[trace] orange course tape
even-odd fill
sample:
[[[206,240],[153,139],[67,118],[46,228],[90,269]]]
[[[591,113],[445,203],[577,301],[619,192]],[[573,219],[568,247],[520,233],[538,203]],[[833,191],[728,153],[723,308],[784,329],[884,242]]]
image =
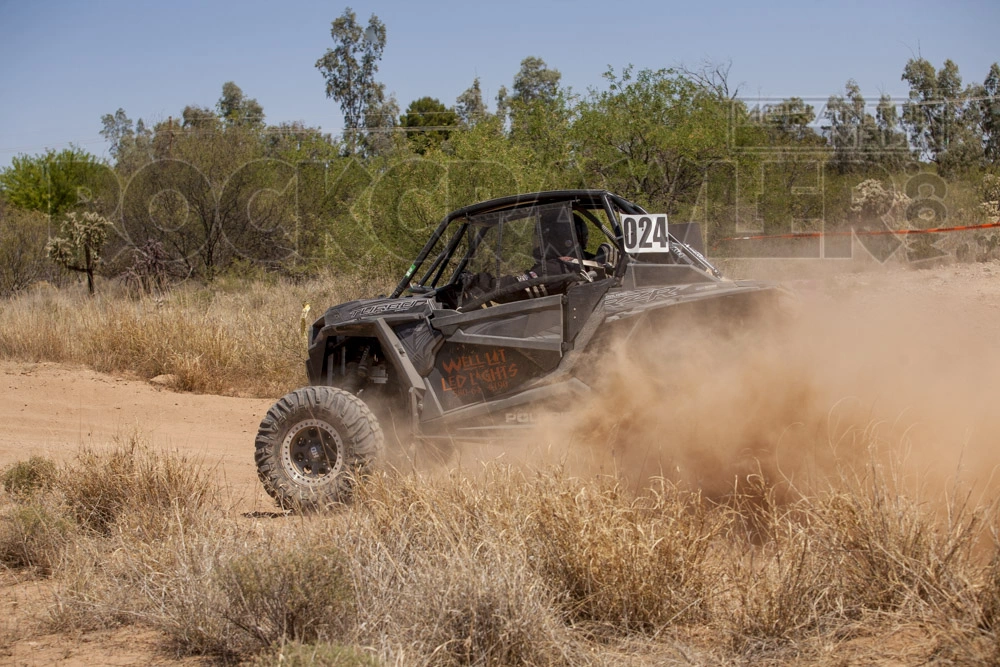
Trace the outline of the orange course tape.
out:
[[[712,247],[716,247],[720,243],[728,241],[749,240],[784,239],[793,238],[814,238],[828,236],[847,236],[854,234],[861,236],[899,235],[938,233],[946,232],[976,230],[981,229],[1000,228],[1000,219],[996,222],[974,225],[920,229],[886,230],[853,230],[826,232],[804,232],[770,235],[756,235],[737,237],[730,237],[718,240]]]

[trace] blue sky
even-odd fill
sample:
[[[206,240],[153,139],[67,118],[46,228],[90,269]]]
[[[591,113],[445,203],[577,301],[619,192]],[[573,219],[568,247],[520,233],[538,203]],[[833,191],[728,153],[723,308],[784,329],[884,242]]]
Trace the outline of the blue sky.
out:
[[[786,2],[748,3],[725,0],[713,3],[679,3],[630,0],[559,2],[513,0],[493,2],[351,2],[362,23],[375,12],[387,26],[388,38],[379,75],[403,108],[414,99],[428,94],[450,105],[477,75],[490,102],[501,85],[509,85],[524,56],[538,56],[563,73],[563,83],[580,93],[603,84],[601,75],[609,65],[657,68],[732,59],[731,77],[746,98],[795,96],[823,99],[842,90],[847,78],[855,78],[870,102],[883,92],[904,97],[907,90],[899,78],[906,60],[918,53],[938,66],[948,57],[957,62],[965,82],[982,82],[991,63],[1000,59],[1000,2],[993,1]],[[131,118],[155,121],[178,115],[188,103],[214,107],[224,82],[231,80],[262,104],[269,123],[298,120],[337,134],[343,121],[336,103],[325,97],[323,80],[313,64],[332,43],[329,23],[343,12],[346,3],[307,0],[223,2],[94,0],[87,2],[0,0],[0,168],[18,153],[34,154],[73,143],[103,157],[107,148],[100,135],[100,116],[122,107]]]

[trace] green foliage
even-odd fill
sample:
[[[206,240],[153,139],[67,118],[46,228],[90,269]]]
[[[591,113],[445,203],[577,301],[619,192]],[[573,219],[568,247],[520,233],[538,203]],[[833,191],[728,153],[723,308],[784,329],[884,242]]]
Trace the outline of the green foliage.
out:
[[[983,178],[980,193],[982,202],[992,202],[1000,204],[1000,176],[993,174],[986,174]]]
[[[819,137],[811,126],[816,117],[815,111],[812,105],[806,104],[800,97],[791,97],[775,105],[766,105],[762,110],[762,120],[769,133],[772,142],[776,145],[817,145]]]
[[[315,65],[324,77],[327,96],[338,102],[344,115],[345,138],[349,154],[355,153],[359,145],[358,139],[364,137],[363,128],[384,126],[386,113],[384,85],[375,79],[386,41],[386,27],[373,13],[365,30],[356,20],[356,14],[348,7],[331,25],[331,36],[335,44],[334,48],[328,49]],[[397,110],[392,116],[399,115]]]
[[[984,147],[985,158],[995,165],[1000,159],[1000,64],[995,62],[991,66],[981,90],[982,98],[980,104],[981,108],[982,128],[985,136]]]
[[[120,108],[113,114],[106,114],[101,118],[103,129],[99,132],[110,143],[110,152],[116,163],[116,167],[120,174],[127,175],[133,173],[138,166],[150,159],[152,132],[140,118],[136,123],[127,117],[124,109]]]
[[[0,188],[9,203],[19,208],[41,212],[55,218],[84,203],[92,203],[102,181],[109,175],[109,170],[92,155],[76,147],[60,151],[50,150],[43,154],[32,156],[20,155],[13,158],[11,166],[0,172]]]
[[[437,99],[426,96],[411,102],[406,112],[400,119],[400,126],[407,130],[407,137],[414,151],[423,156],[428,150],[439,148],[450,136],[449,128],[458,125],[458,117],[454,109],[449,109]]]
[[[455,111],[461,124],[466,127],[472,127],[482,120],[485,119],[488,113],[486,106],[483,100],[479,77],[475,77],[472,85],[457,97],[455,107]]]
[[[298,248],[300,218],[296,216],[296,173],[299,163],[330,158],[338,153],[337,147],[316,130],[296,124],[281,126],[276,133],[262,131],[263,111],[254,100],[247,100],[232,81],[224,86],[215,110],[193,105],[184,109],[180,125],[171,119],[155,126],[150,142],[155,160],[128,152],[142,153],[144,147],[136,146],[119,155],[119,164],[140,165],[128,181],[121,203],[122,237],[112,250],[114,256],[131,257],[134,249],[155,242],[163,248],[174,273],[211,279],[237,259],[248,259],[271,267],[294,258]]]
[[[515,76],[513,84],[514,94],[511,100],[527,104],[537,100],[554,100],[559,92],[559,82],[562,74],[557,70],[548,68],[544,60],[537,57],[528,57],[522,60],[519,71]]]
[[[866,102],[856,81],[852,79],[845,84],[845,96],[830,96],[824,116],[827,123],[823,128],[833,152],[831,163],[838,173],[868,173],[877,169],[893,171],[900,169],[908,157],[904,140],[898,129],[899,120],[896,108],[886,94],[882,96],[874,116],[867,112]]]
[[[672,70],[642,70],[635,74],[630,66],[619,75],[610,69],[605,75],[610,87],[606,91],[594,92],[579,105],[579,117],[572,127],[579,159],[589,181],[607,188],[628,198],[648,203],[669,213],[677,212],[682,202],[690,202],[702,186],[704,169],[713,162],[725,158],[728,153],[727,132],[730,108],[729,102],[707,92],[690,80]]]
[[[231,81],[223,84],[222,95],[217,105],[218,116],[227,124],[232,125],[262,126],[264,121],[264,114],[263,109],[256,99],[245,97],[240,87]]]
[[[570,158],[570,141],[568,133],[574,111],[570,92],[559,87],[561,76],[559,70],[549,69],[543,59],[529,56],[523,60],[513,82],[514,94],[508,97],[507,88],[502,86],[498,96],[498,115],[503,121],[510,120],[510,141],[530,147],[535,156],[554,175],[550,180],[554,182],[559,180],[557,173]]]
[[[909,101],[904,105],[902,122],[909,134],[911,142],[924,157],[938,164],[941,170],[946,174],[964,171],[971,167],[979,166],[984,158],[984,138],[983,107],[977,100],[989,95],[985,88],[972,86],[963,89],[958,67],[952,60],[946,60],[939,71],[929,62],[921,57],[907,61],[902,77],[910,86]],[[991,82],[988,74],[986,86]],[[985,144],[990,145],[989,136]],[[986,108],[992,109],[987,101]]]
[[[909,101],[904,107],[903,122],[909,133],[911,143],[923,154],[933,158],[943,149],[943,127],[941,111],[937,103],[940,99],[935,68],[930,62],[922,58],[911,58],[906,64],[901,78],[910,85]]]
[[[315,64],[345,115],[345,132],[337,139],[296,122],[266,127],[262,107],[229,81],[215,106],[192,105],[152,129],[130,120],[122,109],[101,118],[124,189],[116,219],[121,219],[120,238],[111,239],[109,266],[120,275],[137,257],[135,247],[163,248],[168,274],[209,279],[228,271],[277,272],[295,278],[322,270],[336,273],[402,271],[445,211],[491,197],[537,190],[578,187],[607,188],[643,205],[703,224],[710,240],[730,236],[740,222],[769,233],[813,229],[859,218],[851,207],[858,184],[869,178],[907,182],[902,168],[921,155],[936,162],[937,174],[978,176],[995,159],[1000,113],[1000,65],[992,67],[983,84],[964,88],[955,64],[947,62],[940,72],[924,60],[910,60],[902,77],[911,84],[910,100],[901,111],[887,94],[869,106],[856,82],[849,79],[843,93],[831,96],[822,117],[800,97],[748,110],[728,83],[728,65],[705,64],[698,70],[608,70],[605,87],[579,97],[561,86],[561,73],[537,57],[524,58],[510,85],[498,93],[496,114],[489,113],[478,78],[457,97],[453,109],[431,96],[412,101],[404,114],[376,78],[386,39],[386,26],[373,14],[365,28],[349,7],[330,26],[334,45]],[[101,201],[120,201],[111,187]]]

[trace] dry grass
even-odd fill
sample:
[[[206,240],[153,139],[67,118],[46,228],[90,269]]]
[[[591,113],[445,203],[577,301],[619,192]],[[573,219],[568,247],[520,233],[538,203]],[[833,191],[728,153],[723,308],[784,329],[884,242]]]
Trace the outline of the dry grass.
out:
[[[260,655],[250,664],[254,667],[270,667],[274,665],[281,665],[285,667],[378,667],[379,663],[375,658],[359,649],[326,642],[308,643],[293,642],[276,647]]]
[[[188,391],[233,395],[276,396],[304,384],[304,343],[300,331],[300,318],[304,302],[312,305],[310,322],[328,306],[377,293],[386,281],[363,282],[357,277],[304,283],[217,283],[210,287],[183,285],[159,297],[130,298],[112,292],[91,298],[75,290],[56,290],[46,285],[0,303],[0,358],[33,362],[44,361],[78,363],[102,372],[136,374],[146,379],[165,374],[177,376],[176,388]]]
[[[843,476],[839,487],[783,504],[774,502],[773,489],[747,488],[718,503],[660,481],[652,488],[630,493],[615,479],[574,479],[557,470],[526,472],[491,464],[477,477],[454,475],[427,479],[384,472],[360,484],[355,505],[333,513],[265,519],[227,516],[192,463],[127,442],[101,452],[87,451],[58,471],[40,511],[39,494],[8,495],[0,542],[8,567],[37,567],[54,577],[51,622],[56,629],[89,629],[134,623],[159,629],[179,653],[304,664],[358,665],[665,664],[694,661],[831,663],[848,654],[853,660],[987,662],[1000,656],[997,628],[1000,605],[1000,549],[987,535],[998,520],[993,508],[914,502],[876,465]]]
[[[61,560],[63,551],[73,536],[75,526],[57,509],[48,502],[33,499],[6,508],[0,516],[0,563],[10,568],[32,568],[43,574],[50,574],[57,568]]]

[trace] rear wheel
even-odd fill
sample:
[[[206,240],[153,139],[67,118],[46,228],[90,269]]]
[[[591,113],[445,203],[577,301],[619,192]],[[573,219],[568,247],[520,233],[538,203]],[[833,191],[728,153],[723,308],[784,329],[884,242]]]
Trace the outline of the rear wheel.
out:
[[[354,479],[375,463],[382,455],[384,437],[378,420],[362,400],[344,390],[325,386],[301,388],[284,396],[271,407],[261,422],[256,439],[255,459],[259,476],[266,490],[284,509],[311,509],[348,501]]]

